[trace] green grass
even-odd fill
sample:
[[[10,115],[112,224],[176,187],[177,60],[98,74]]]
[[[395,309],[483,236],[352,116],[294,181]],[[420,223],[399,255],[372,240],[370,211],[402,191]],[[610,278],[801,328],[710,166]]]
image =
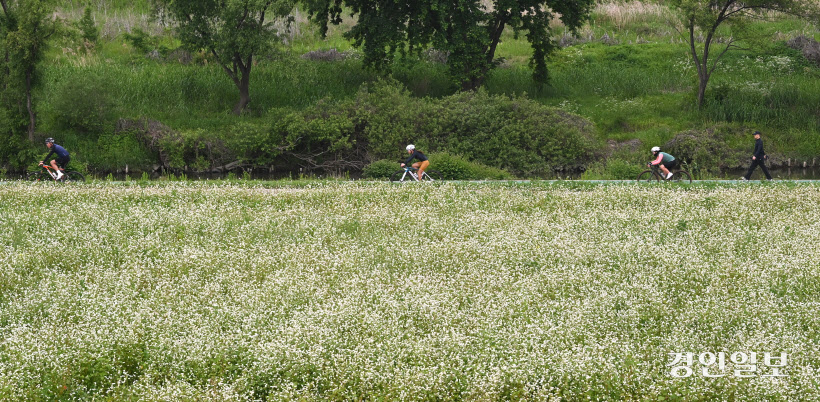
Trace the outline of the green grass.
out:
[[[0,334],[0,400],[346,400],[368,398],[392,400],[532,399],[605,400],[713,399],[729,395],[744,400],[812,400],[820,398],[811,371],[817,364],[816,300],[820,291],[820,260],[812,248],[820,239],[817,227],[819,186],[788,183],[767,184],[668,186],[602,185],[587,183],[395,185],[377,182],[237,182],[96,183],[78,186],[3,184],[0,190]],[[772,372],[761,362],[754,378],[737,378],[729,364],[720,380],[704,378],[695,362],[696,375],[682,380],[670,376],[670,352],[760,352],[788,353],[787,377],[771,380],[760,376]],[[43,218],[59,216],[59,225],[43,234]]]
[[[640,3],[598,6],[589,24],[579,30],[575,45],[559,49],[550,60],[550,85],[542,88],[533,83],[527,63],[531,50],[526,40],[506,32],[497,53],[507,61],[490,75],[485,87],[492,94],[525,94],[539,101],[577,113],[593,121],[601,140],[640,140],[644,147],[664,143],[681,131],[725,125],[746,129],[754,127],[769,134],[768,151],[784,157],[806,158],[820,154],[820,142],[816,141],[820,104],[820,71],[797,52],[782,45],[784,40],[800,34],[816,36],[810,25],[796,20],[754,23],[751,30],[759,35],[747,44],[752,50],[729,52],[711,79],[705,106],[699,111],[695,106],[696,79],[686,45],[668,23],[669,13],[661,6]],[[80,137],[86,134],[65,131],[53,117],[56,89],[65,83],[82,77],[101,81],[106,92],[116,101],[118,117],[146,117],[157,119],[179,130],[224,130],[240,120],[229,113],[239,93],[221,69],[202,55],[195,55],[195,64],[189,65],[150,61],[117,36],[103,41],[91,55],[66,55],[58,48],[52,48],[39,92],[42,130],[55,136]],[[346,20],[342,27],[333,27],[327,39],[321,39],[300,13],[297,33],[287,45],[268,55],[260,55],[252,73],[251,102],[246,119],[262,118],[273,108],[305,109],[324,98],[339,100],[352,97],[362,85],[378,78],[379,74],[364,68],[356,57],[342,62],[314,62],[299,58],[303,53],[318,49],[352,50],[350,43],[341,36],[352,21]],[[456,91],[444,65],[412,59],[398,61],[391,74],[417,96],[443,97]],[[109,10],[143,12],[141,2],[130,9],[116,1],[94,3]],[[158,25],[148,30],[161,33],[165,47],[177,45]],[[66,9],[82,7],[80,2],[63,2]],[[605,44],[599,39],[606,33],[615,44]],[[555,35],[567,38],[567,33],[559,26]],[[100,133],[91,133],[89,145]],[[745,149],[748,144],[739,143],[732,146]]]

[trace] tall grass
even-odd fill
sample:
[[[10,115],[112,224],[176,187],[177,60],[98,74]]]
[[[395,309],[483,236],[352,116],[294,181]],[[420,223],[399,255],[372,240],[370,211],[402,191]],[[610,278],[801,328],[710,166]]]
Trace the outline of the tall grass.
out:
[[[669,24],[669,12],[663,5],[648,3],[621,3],[597,5],[589,24],[549,60],[551,83],[543,87],[536,85],[526,64],[531,52],[530,44],[508,32],[498,48],[498,56],[507,60],[490,75],[485,86],[491,94],[525,94],[540,101],[578,113],[595,121],[600,137],[619,141],[638,138],[645,143],[665,142],[679,131],[722,123],[758,126],[779,134],[780,153],[817,154],[818,145],[810,139],[820,121],[820,89],[818,68],[804,61],[799,53],[780,44],[758,46],[752,51],[730,51],[710,81],[706,105],[700,110],[694,107],[695,73],[686,46]],[[105,82],[104,87],[117,102],[122,117],[148,116],[166,122],[179,129],[229,125],[236,119],[228,113],[238,97],[238,91],[217,65],[184,65],[151,61],[113,37],[136,26],[167,37],[168,33],[148,20],[144,1],[129,9],[123,2],[98,0],[89,2],[63,1],[60,5],[77,17],[83,5],[97,6],[97,19],[111,25],[111,35],[92,55],[53,52],[54,62],[44,67],[44,79],[39,96],[45,130],[52,130],[48,116],[54,100],[54,88],[83,75]],[[313,62],[298,57],[309,50],[336,48],[342,52],[352,47],[341,35],[354,22],[351,18],[332,30],[328,39],[321,39],[300,13],[295,33],[279,53],[260,56],[252,74],[250,116],[263,116],[272,108],[304,108],[324,98],[341,99],[354,95],[361,85],[380,76],[363,68],[356,57],[340,62]],[[442,97],[456,91],[442,64],[410,59],[398,61],[391,74],[405,84],[416,96]],[[805,22],[786,20],[775,23],[755,22],[755,31],[779,44],[791,35],[811,33]],[[557,39],[569,37],[558,26]]]
[[[123,108],[121,112],[124,117],[151,116],[160,119],[168,118],[221,116],[227,114],[238,99],[238,91],[233,83],[219,66],[211,64],[206,66],[167,64],[148,62],[136,64],[111,64],[99,61],[86,66],[78,66],[68,63],[52,64],[43,70],[44,88],[57,88],[63,83],[81,76],[89,76],[104,83],[106,90]],[[344,98],[354,95],[361,84],[372,78],[372,74],[363,70],[357,61],[338,63],[318,63],[290,57],[274,62],[262,62],[251,71],[251,108],[258,113],[263,113],[274,107],[304,108],[325,97]],[[48,108],[54,94],[44,90],[41,95],[44,108]]]

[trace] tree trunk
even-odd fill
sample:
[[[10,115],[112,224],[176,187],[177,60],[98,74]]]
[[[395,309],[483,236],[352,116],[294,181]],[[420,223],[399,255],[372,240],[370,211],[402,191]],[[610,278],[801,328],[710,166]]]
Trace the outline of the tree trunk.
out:
[[[705,97],[705,93],[707,86],[709,77],[700,77],[699,75],[699,86],[697,96],[697,105],[700,109],[703,105]]]
[[[236,84],[239,90],[240,94],[240,98],[233,110],[234,115],[240,115],[250,102],[249,87],[250,76],[251,66],[249,62],[246,66],[239,66],[241,76],[240,80]]]
[[[476,77],[463,81],[461,85],[461,91],[474,91],[480,87],[484,83],[484,78],[480,77]]]
[[[29,116],[28,137],[29,141],[34,142],[34,135],[36,124],[36,115],[33,107],[31,81],[31,71],[26,71],[26,86],[25,90],[26,94],[26,103],[27,109]]]

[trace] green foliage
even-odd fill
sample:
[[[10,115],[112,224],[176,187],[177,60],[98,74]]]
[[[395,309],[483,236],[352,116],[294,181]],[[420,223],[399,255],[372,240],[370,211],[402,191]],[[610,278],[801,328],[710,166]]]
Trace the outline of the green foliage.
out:
[[[86,7],[84,10],[83,17],[78,21],[77,25],[81,32],[82,39],[91,44],[96,44],[99,39],[99,31],[92,16],[92,12],[90,7]]]
[[[92,162],[98,168],[109,170],[116,170],[128,165],[133,170],[145,169],[155,162],[151,159],[154,157],[134,135],[133,133],[125,132],[116,134],[108,132],[99,136],[96,151],[88,155],[84,155],[86,159]]]
[[[3,54],[0,58],[0,106],[5,110],[2,117],[8,119],[5,125],[15,131],[27,126],[28,140],[33,140],[36,121],[36,103],[33,92],[40,82],[40,66],[50,37],[55,31],[59,21],[51,18],[52,6],[48,0],[28,0],[24,1],[5,3],[0,12],[0,50]]]
[[[212,130],[198,129],[193,129],[173,133],[159,139],[159,148],[167,157],[167,163],[170,168],[187,170],[204,171],[212,167],[221,166],[233,160],[233,153],[227,148],[220,132]]]
[[[745,38],[753,38],[755,33],[749,26],[752,18],[774,12],[795,15],[811,20],[817,17],[820,9],[815,1],[809,0],[754,0],[739,2],[732,0],[670,0],[669,5],[676,12],[684,30],[688,33],[687,40],[691,48],[691,56],[696,69],[699,84],[697,92],[697,104],[700,108],[704,103],[706,89],[712,74],[727,51],[736,46],[736,42]],[[725,43],[714,49],[710,49],[719,42],[719,36],[726,36]],[[730,32],[719,31],[728,26]]]
[[[276,18],[287,16],[294,6],[293,0],[257,0],[251,1],[239,0],[217,1],[185,0],[158,0],[159,4],[166,9],[178,23],[177,33],[183,44],[193,50],[202,50],[212,55],[234,83],[240,92],[240,98],[233,111],[238,115],[242,112],[250,101],[249,89],[250,77],[254,56],[263,53],[273,45],[277,32],[271,21]]]
[[[645,169],[644,165],[620,159],[611,159],[607,161],[607,170],[612,178],[618,180],[633,180]]]
[[[590,160],[597,145],[593,136],[594,128],[587,120],[559,109],[549,108],[523,97],[492,96],[482,91],[467,93],[461,93],[442,99],[430,142],[434,144],[444,144],[442,148],[470,159],[527,177],[547,174],[555,167],[579,167]]]
[[[150,34],[139,28],[135,28],[132,33],[124,33],[123,38],[135,49],[141,54],[145,54],[155,50],[160,51],[160,54],[166,54],[169,50],[168,48],[160,45],[159,39],[151,36]]]
[[[753,144],[750,134],[753,131],[742,127],[734,127],[726,125],[721,125],[702,130],[689,130],[678,134],[663,146],[665,150],[690,167],[690,173],[700,176],[716,174],[720,169],[729,168],[738,168],[746,165],[751,148],[744,152],[734,143],[742,143],[744,138],[749,147]],[[774,147],[770,147],[767,151],[771,153]]]
[[[451,154],[444,152],[429,154],[431,168],[440,171],[445,179],[460,180],[507,180],[515,178],[512,174],[501,169],[488,166],[468,160],[460,156]]]
[[[576,1],[558,0],[495,0],[488,6],[479,0],[461,0],[457,1],[431,0],[402,1],[390,0],[306,0],[305,4],[313,20],[319,24],[322,34],[326,34],[330,23],[339,24],[343,13],[351,12],[358,17],[356,24],[345,34],[356,46],[363,49],[365,64],[384,71],[397,54],[416,53],[431,46],[447,54],[447,63],[452,80],[464,89],[475,89],[482,86],[489,72],[502,61],[494,55],[506,27],[512,29],[517,37],[522,31],[533,50],[530,61],[535,81],[544,84],[548,78],[546,58],[557,46],[553,41],[550,23],[556,14],[567,28],[575,32],[588,17],[594,2],[589,0]]]
[[[383,159],[371,163],[364,167],[363,172],[363,176],[367,178],[380,179],[389,178],[391,174],[399,170],[401,166],[396,161]]]
[[[425,152],[453,152],[466,158],[526,176],[545,174],[552,167],[573,167],[581,165],[591,158],[596,143],[592,136],[592,125],[580,117],[519,97],[490,96],[484,91],[457,94],[440,100],[414,98],[398,84],[385,81],[362,90],[354,100],[336,103],[322,102],[302,112],[274,111],[272,115],[272,131],[285,156],[298,160],[298,164],[309,168],[347,166],[363,168],[367,160],[400,157],[405,144],[412,143]]]
[[[278,150],[271,131],[267,125],[243,121],[235,124],[227,130],[226,137],[226,144],[237,157],[240,161],[257,166],[269,166],[275,162],[275,158],[279,156],[280,152]]]
[[[72,130],[97,135],[111,130],[117,114],[117,106],[111,95],[109,87],[101,78],[95,79],[89,76],[79,76],[74,79],[65,81],[55,90],[54,103],[50,105],[52,109],[51,117],[55,128],[66,130]]]

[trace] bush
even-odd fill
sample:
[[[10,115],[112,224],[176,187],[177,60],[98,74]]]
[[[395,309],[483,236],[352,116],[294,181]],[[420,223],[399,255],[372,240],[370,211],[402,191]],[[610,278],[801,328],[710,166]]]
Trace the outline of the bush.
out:
[[[430,169],[434,169],[440,171],[445,179],[456,180],[503,180],[515,178],[512,174],[503,170],[467,160],[461,156],[451,155],[447,153],[435,153],[429,155],[430,163]]]
[[[612,159],[607,162],[607,169],[611,178],[618,180],[631,180],[636,179],[641,172],[646,169],[645,164],[638,164],[618,159]]]
[[[363,170],[363,176],[367,178],[380,179],[389,178],[391,174],[399,170],[399,165],[396,161],[386,160],[378,160],[366,166]]]
[[[275,163],[276,158],[281,154],[277,147],[279,145],[272,136],[272,133],[268,125],[248,122],[239,122],[231,127],[225,135],[225,139],[228,147],[234,155],[236,155],[240,162],[247,163],[258,166],[269,166]]]
[[[81,32],[82,39],[91,44],[96,44],[99,39],[99,31],[94,21],[90,7],[85,7],[83,17],[78,21],[77,25]]]
[[[561,110],[547,107],[523,97],[490,96],[484,90],[460,93],[442,100],[431,143],[443,143],[447,151],[524,176],[535,176],[547,174],[555,168],[576,168],[590,162],[596,145],[593,136],[594,127],[589,121]]]
[[[594,128],[589,121],[561,110],[546,107],[523,97],[490,96],[484,91],[462,93],[441,99],[413,98],[401,85],[391,81],[380,81],[370,88],[364,87],[354,99],[341,102],[323,101],[306,111],[286,113],[274,109],[271,120],[274,139],[281,137],[285,156],[294,157],[307,167],[334,167],[363,168],[368,161],[401,157],[406,144],[413,143],[426,153],[446,152],[517,174],[531,176],[546,174],[556,168],[572,169],[580,167],[591,160],[597,145],[593,135]],[[498,176],[498,172],[486,171],[485,175]]]
[[[679,133],[664,145],[663,149],[684,163],[699,167],[696,171],[689,172],[697,175],[715,173],[723,169],[740,168],[747,164],[748,155],[735,147],[733,143],[743,142],[744,134],[748,143],[753,145],[749,134],[750,130],[742,127],[738,128],[727,126],[716,126],[703,130],[690,130]],[[766,149],[771,153],[773,147]]]
[[[112,128],[116,113],[116,105],[108,90],[107,85],[100,80],[90,78],[86,76],[81,76],[75,79],[68,80],[57,89],[53,107],[54,111],[53,115],[55,125],[58,129],[73,130],[84,133],[99,134]]]
[[[129,166],[131,170],[139,170],[147,168],[154,162],[152,153],[144,147],[132,132],[124,132],[122,133],[106,133],[101,135],[97,141],[97,152],[91,153],[85,157],[98,168],[109,170],[117,170],[125,165]],[[72,159],[72,165],[76,161]]]

